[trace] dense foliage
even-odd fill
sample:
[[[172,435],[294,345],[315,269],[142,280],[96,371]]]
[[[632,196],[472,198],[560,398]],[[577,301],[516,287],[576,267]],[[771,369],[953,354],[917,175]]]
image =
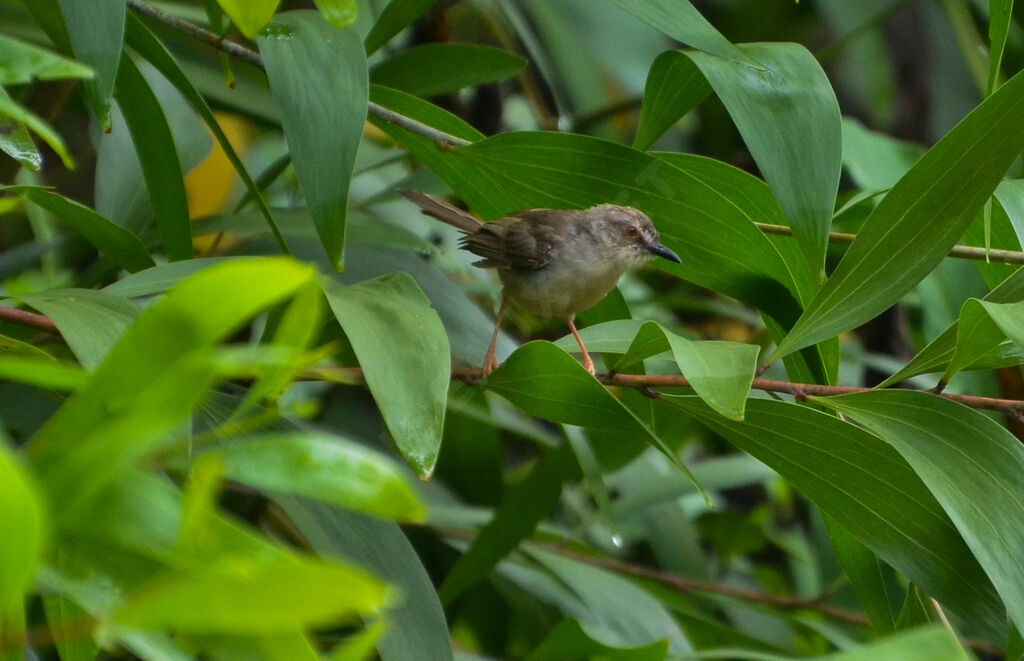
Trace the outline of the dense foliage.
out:
[[[732,0],[351,0],[281,1],[0,0],[0,432],[0,659],[282,660],[791,658],[949,660],[1024,656],[1024,253],[1024,8],[1010,0]],[[421,215],[395,191],[417,188],[459,202],[486,221],[526,208],[584,208],[607,201],[641,208],[682,260],[627,275],[604,301],[580,315],[599,375],[585,372],[563,323],[514,310],[498,341],[501,369],[480,377],[500,284],[457,247],[459,232]]]

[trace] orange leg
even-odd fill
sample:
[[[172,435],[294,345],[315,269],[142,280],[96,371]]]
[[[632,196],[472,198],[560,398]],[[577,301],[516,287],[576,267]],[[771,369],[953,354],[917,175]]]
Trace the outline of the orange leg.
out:
[[[488,376],[499,367],[496,356],[496,344],[499,334],[503,317],[509,301],[508,294],[503,291],[501,301],[496,320],[495,325],[490,344],[485,357],[482,369],[484,377]]]
[[[583,356],[583,366],[591,375],[595,374],[595,366],[585,347],[583,342],[574,324],[574,314],[567,316],[566,319],[568,326],[579,345]]]

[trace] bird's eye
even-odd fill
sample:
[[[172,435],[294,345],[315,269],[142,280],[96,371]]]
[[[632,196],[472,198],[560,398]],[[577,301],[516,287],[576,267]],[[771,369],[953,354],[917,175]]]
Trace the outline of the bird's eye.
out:
[[[626,237],[634,238],[638,236],[639,232],[638,228],[634,225],[626,226],[625,233]]]

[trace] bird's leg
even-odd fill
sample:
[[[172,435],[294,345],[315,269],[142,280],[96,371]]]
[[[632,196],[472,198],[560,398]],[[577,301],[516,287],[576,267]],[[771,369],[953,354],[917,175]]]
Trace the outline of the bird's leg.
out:
[[[497,315],[494,331],[492,335],[491,341],[485,357],[482,369],[484,378],[488,376],[499,367],[496,356],[496,344],[499,334],[504,313],[507,307],[509,300],[507,292],[503,291],[501,301]]]
[[[583,366],[591,375],[595,374],[595,366],[574,324],[574,314],[570,314],[566,319],[566,321],[581,350],[583,358]]]

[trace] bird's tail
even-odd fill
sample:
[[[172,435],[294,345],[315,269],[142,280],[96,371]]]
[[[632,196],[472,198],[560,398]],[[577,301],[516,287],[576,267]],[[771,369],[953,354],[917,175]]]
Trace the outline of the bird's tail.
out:
[[[401,195],[421,209],[423,213],[446,223],[468,233],[474,233],[482,226],[482,222],[468,213],[430,195],[420,191],[404,190],[397,190]]]

